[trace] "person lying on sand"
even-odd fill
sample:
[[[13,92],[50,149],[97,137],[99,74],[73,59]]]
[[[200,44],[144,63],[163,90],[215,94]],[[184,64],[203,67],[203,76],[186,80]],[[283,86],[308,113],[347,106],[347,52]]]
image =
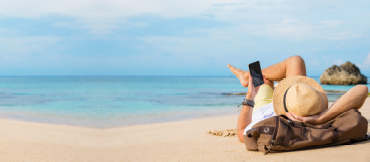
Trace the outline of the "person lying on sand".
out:
[[[368,94],[368,88],[364,85],[358,85],[352,88],[348,91],[338,100],[328,108],[328,99],[322,87],[315,81],[313,79],[306,76],[306,68],[304,60],[299,56],[292,56],[285,60],[276,64],[270,66],[262,70],[263,77],[265,83],[258,87],[254,87],[249,72],[234,67],[229,64],[228,65],[232,73],[238,77],[242,86],[244,87],[248,87],[248,91],[244,101],[243,102],[243,107],[240,113],[237,124],[237,131],[238,137],[241,142],[244,142],[243,135],[255,124],[270,117],[278,115],[285,115],[294,121],[300,121],[316,125],[324,123],[332,119],[341,113],[354,108],[359,109],[364,103]],[[276,87],[274,91],[274,81],[280,81]],[[254,105],[246,102],[248,100],[254,101]]]

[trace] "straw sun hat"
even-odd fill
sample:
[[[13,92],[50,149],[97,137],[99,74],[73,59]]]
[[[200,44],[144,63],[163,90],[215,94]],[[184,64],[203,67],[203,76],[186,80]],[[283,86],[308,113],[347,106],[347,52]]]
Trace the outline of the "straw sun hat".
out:
[[[303,76],[292,76],[285,79],[278,83],[278,84],[274,91],[273,96],[273,105],[276,115],[284,115],[288,112],[292,112],[300,116],[308,116],[315,115],[328,109],[328,100],[324,90],[316,81],[311,78]],[[284,106],[284,98],[285,100],[285,106]]]

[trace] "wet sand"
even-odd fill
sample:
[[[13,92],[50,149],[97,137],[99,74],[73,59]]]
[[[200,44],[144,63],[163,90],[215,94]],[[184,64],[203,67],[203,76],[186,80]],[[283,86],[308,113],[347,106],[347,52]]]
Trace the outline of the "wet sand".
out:
[[[260,152],[246,150],[244,144],[238,141],[237,137],[219,137],[206,134],[207,131],[216,130],[235,129],[238,115],[230,115],[226,116],[205,118],[183,121],[129,126],[116,128],[102,129],[87,128],[63,125],[17,121],[6,119],[0,119],[0,161],[253,161],[354,161],[370,161],[370,141],[367,141],[350,145],[346,145],[317,149],[276,153],[271,153],[264,155]],[[370,98],[368,98],[363,106],[360,110],[367,119],[370,119]]]

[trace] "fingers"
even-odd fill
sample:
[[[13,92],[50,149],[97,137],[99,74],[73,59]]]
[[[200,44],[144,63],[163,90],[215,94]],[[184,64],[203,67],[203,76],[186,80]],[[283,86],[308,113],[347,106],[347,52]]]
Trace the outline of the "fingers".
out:
[[[252,83],[253,80],[251,74],[249,77],[249,85],[248,86],[254,85]]]
[[[285,114],[289,117],[288,118],[294,121],[300,121],[304,122],[302,118],[299,116],[293,113],[288,112]]]
[[[289,119],[293,121],[297,121],[298,120],[294,118],[291,114],[292,113],[287,112],[289,113],[286,113],[286,115]]]
[[[263,80],[266,85],[266,80],[265,75],[262,74]]]
[[[286,113],[286,116],[290,119],[292,120],[292,118],[290,114],[288,113]]]
[[[292,112],[293,113],[290,113],[294,118],[298,120],[302,120],[301,117]]]

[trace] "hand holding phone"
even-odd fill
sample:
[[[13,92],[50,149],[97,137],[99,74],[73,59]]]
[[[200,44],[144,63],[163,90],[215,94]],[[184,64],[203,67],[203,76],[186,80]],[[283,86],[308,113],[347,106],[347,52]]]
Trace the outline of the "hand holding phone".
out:
[[[255,61],[257,62],[254,62],[250,64],[249,65],[250,76],[251,76],[253,80],[252,82],[255,88],[256,87],[257,87],[263,84],[264,84],[262,73],[259,61]]]

